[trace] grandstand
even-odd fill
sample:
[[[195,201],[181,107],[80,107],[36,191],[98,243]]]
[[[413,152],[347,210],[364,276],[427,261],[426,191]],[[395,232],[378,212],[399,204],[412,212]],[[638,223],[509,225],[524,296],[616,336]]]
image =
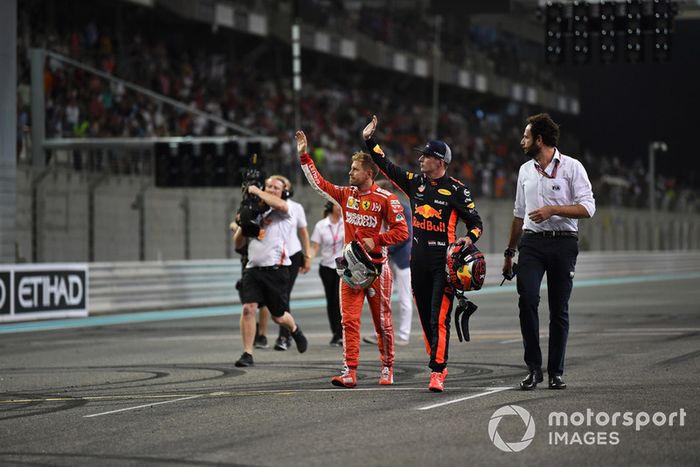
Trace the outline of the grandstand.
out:
[[[236,141],[244,154],[249,141],[263,142],[267,172],[280,172],[300,182],[291,140],[296,103],[291,84],[289,25],[298,18],[302,27],[303,83],[298,102],[302,127],[311,135],[315,159],[334,180],[343,181],[349,153],[359,146],[357,134],[371,112],[381,115],[385,145],[401,164],[414,164],[411,151],[426,135],[439,134],[451,144],[455,158],[450,170],[469,184],[482,209],[493,218],[506,217],[507,207],[522,158],[518,145],[523,117],[536,109],[548,110],[565,122],[561,145],[585,160],[599,204],[610,207],[610,214],[590,222],[615,238],[610,226],[623,224],[629,230],[624,209],[643,209],[649,205],[649,186],[646,161],[629,162],[593,154],[575,133],[580,106],[574,81],[543,66],[535,20],[517,26],[496,4],[468,16],[450,15],[436,28],[429,2],[351,2],[337,4],[325,1],[277,2],[220,2],[207,9],[205,3],[168,1],[122,2],[100,1],[75,11],[66,2],[33,0],[19,4],[17,42],[17,159],[18,163],[16,261],[84,261],[164,259],[199,259],[231,256],[225,227],[237,201],[237,190],[219,188],[178,190],[157,188],[154,146],[159,142],[176,146],[179,138],[217,145],[219,155],[226,141]],[[655,204],[664,212],[698,213],[697,190],[675,177],[660,173],[656,178]],[[631,248],[675,248],[698,241],[692,238],[671,242],[667,233],[656,232],[650,244],[633,243]],[[207,220],[196,221],[187,214],[200,195],[219,200]],[[688,232],[698,231],[690,216],[669,229]],[[147,211],[149,205],[174,223],[160,232],[161,221]],[[100,217],[120,219],[122,223],[106,229]],[[611,248],[612,241],[592,241],[588,248]],[[518,7],[531,14],[531,5],[521,1]],[[154,247],[149,235],[157,235],[160,247]],[[432,70],[439,68],[437,92]],[[310,195],[306,201],[313,207],[317,201]],[[43,99],[43,107],[29,101]],[[118,228],[124,235],[109,236]],[[437,43],[441,54],[431,53]]]
[[[359,132],[371,112],[381,115],[384,145],[401,164],[414,164],[411,148],[435,133],[451,144],[455,160],[450,169],[469,185],[487,219],[507,219],[521,155],[519,141],[523,117],[542,108],[563,121],[562,147],[582,158],[589,169],[598,203],[610,209],[588,223],[592,231],[605,232],[584,247],[596,249],[612,249],[615,225],[630,233],[638,228],[627,221],[650,204],[646,161],[629,162],[593,154],[576,134],[580,104],[576,84],[568,77],[543,66],[536,20],[516,23],[495,4],[467,16],[453,15],[436,24],[428,2],[333,2],[317,0],[294,2],[259,2],[98,1],[74,10],[68,1],[31,0],[18,3],[17,61],[18,185],[15,261],[76,261],[196,259],[231,257],[226,227],[238,200],[236,188],[167,189],[156,186],[155,144],[196,143],[193,150],[208,141],[221,157],[233,157],[223,143],[235,142],[244,154],[250,142],[263,143],[266,171],[282,173],[301,183],[291,139],[297,107],[291,77],[290,26],[298,19],[302,31],[303,85],[297,99],[301,125],[312,138],[314,157],[332,180],[343,181],[349,154],[360,146]],[[628,248],[676,248],[697,244],[697,189],[670,175],[656,174],[654,199],[660,211],[688,214],[662,223],[669,230],[638,234],[650,241],[617,241]],[[499,223],[487,227],[486,249],[496,250],[506,229]],[[316,213],[319,201],[302,188],[298,196]],[[532,5],[522,2],[518,7],[533,16]],[[211,206],[207,211],[190,208],[200,204]],[[105,219],[119,219],[107,228]]]

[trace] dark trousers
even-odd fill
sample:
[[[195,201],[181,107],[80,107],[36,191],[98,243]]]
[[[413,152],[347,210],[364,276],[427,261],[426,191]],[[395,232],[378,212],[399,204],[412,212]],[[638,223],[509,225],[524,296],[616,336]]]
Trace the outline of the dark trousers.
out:
[[[440,255],[421,259],[413,257],[411,259],[411,281],[414,298],[420,319],[426,343],[430,350],[430,356],[429,367],[432,371],[441,372],[447,365],[449,349],[450,322],[454,293],[451,288],[447,285],[445,269],[445,254],[443,250]]]
[[[547,287],[549,306],[549,342],[547,370],[550,376],[562,375],[564,371],[564,364],[569,325],[568,302],[572,291],[574,271],[578,252],[578,243],[576,238],[570,237],[547,238],[535,235],[524,234],[519,245],[519,256],[517,278],[517,288],[519,296],[519,315],[524,347],[524,359],[529,369],[540,369],[542,365],[542,356],[539,341],[539,323],[538,308],[540,297],[539,292],[544,273],[547,272]]]
[[[288,266],[289,274],[289,285],[287,293],[288,298],[288,302],[291,304],[291,292],[295,283],[299,270],[303,264],[304,259],[302,250],[290,256],[291,265]],[[289,338],[291,335],[289,330],[282,326],[279,326],[279,337]],[[291,314],[291,305],[289,310]]]
[[[337,273],[335,268],[331,268],[321,265],[319,269],[319,274],[323,284],[326,300],[328,318],[333,337],[338,339],[342,338],[342,332],[341,317],[339,301],[339,288],[340,278]]]

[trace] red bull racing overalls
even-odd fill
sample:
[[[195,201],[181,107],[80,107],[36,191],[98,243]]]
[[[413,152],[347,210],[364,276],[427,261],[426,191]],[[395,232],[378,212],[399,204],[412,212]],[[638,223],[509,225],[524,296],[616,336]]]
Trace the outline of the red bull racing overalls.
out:
[[[413,293],[423,329],[427,352],[430,356],[429,366],[432,371],[441,372],[447,365],[451,314],[454,292],[447,282],[445,267],[447,246],[457,240],[456,231],[458,220],[462,219],[468,230],[467,235],[475,243],[482,235],[482,221],[476,209],[469,190],[463,183],[452,177],[446,175],[438,179],[432,180],[421,174],[408,171],[395,165],[387,159],[377,142],[372,137],[366,143],[374,161],[385,175],[401,190],[407,195],[411,202],[413,234],[411,256],[411,280]]]

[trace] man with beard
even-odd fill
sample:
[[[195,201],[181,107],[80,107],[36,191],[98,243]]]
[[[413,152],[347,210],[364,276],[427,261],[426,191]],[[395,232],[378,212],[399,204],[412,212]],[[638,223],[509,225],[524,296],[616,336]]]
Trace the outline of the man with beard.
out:
[[[549,389],[566,389],[566,384],[562,378],[569,325],[568,303],[572,289],[575,266],[578,253],[578,219],[593,217],[596,208],[590,181],[581,162],[561,153],[556,147],[559,137],[559,127],[548,114],[538,114],[527,118],[521,145],[529,160],[520,167],[517,184],[513,219],[503,267],[504,276],[512,277],[514,256],[518,245],[519,261],[517,271],[517,288],[519,296],[519,317],[524,346],[524,360],[528,368],[528,376],[519,383],[522,390],[532,390],[543,380],[541,352],[539,342],[539,323],[538,310],[540,285],[546,271],[550,314],[548,363]]]

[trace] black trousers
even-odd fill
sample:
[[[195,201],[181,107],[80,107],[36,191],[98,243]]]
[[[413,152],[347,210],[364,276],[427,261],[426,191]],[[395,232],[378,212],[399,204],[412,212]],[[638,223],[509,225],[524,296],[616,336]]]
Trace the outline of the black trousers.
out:
[[[450,320],[454,295],[452,288],[447,284],[445,269],[445,255],[444,250],[440,250],[441,254],[437,254],[430,256],[425,255],[421,258],[411,256],[411,279],[412,289],[426,343],[430,350],[430,357],[429,366],[432,371],[441,372],[447,365],[449,349],[450,327]]]
[[[517,288],[519,296],[519,317],[524,346],[524,359],[529,369],[540,369],[542,365],[542,355],[539,342],[539,323],[538,308],[540,297],[539,292],[544,273],[547,273],[547,289],[549,305],[549,342],[547,370],[550,376],[562,375],[564,371],[564,364],[569,327],[568,304],[573,284],[573,279],[578,251],[578,242],[576,238],[570,237],[545,238],[541,236],[524,234],[519,245],[519,256],[517,278]]]
[[[289,271],[289,284],[287,292],[288,303],[291,303],[291,292],[295,283],[299,270],[303,264],[304,259],[302,250],[290,256],[291,265],[287,267]],[[291,335],[289,330],[282,326],[279,326],[279,337],[289,338]],[[291,313],[291,309],[287,310]]]
[[[340,278],[337,273],[335,268],[331,268],[321,265],[319,268],[319,272],[323,285],[325,293],[327,308],[327,313],[331,331],[334,338],[342,338],[342,333],[341,316],[339,300],[339,288]]]

